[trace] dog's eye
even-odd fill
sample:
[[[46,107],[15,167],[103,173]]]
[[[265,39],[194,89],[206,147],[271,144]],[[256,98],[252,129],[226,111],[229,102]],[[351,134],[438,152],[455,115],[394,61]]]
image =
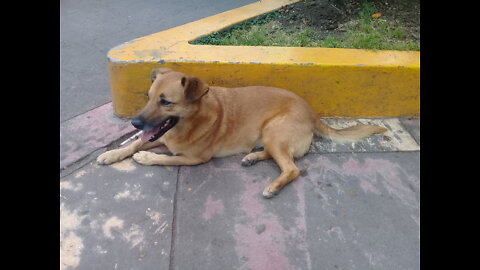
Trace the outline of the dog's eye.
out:
[[[162,98],[161,97],[159,104],[160,102],[160,105],[164,106],[172,104],[172,102],[170,102]]]

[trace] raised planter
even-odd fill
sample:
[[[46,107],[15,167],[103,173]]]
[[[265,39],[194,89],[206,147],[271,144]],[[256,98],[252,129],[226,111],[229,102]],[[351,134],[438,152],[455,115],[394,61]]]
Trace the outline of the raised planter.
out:
[[[199,77],[214,86],[234,87],[256,85],[275,86],[293,91],[310,103],[314,110],[326,117],[382,117],[419,116],[420,108],[420,53],[413,51],[400,51],[286,47],[193,45],[188,42],[243,21],[274,10],[299,0],[264,0],[258,2],[133,40],[112,48],[108,53],[108,65],[114,112],[118,117],[133,117],[146,103],[146,93],[151,85],[150,72],[152,68],[166,67]]]

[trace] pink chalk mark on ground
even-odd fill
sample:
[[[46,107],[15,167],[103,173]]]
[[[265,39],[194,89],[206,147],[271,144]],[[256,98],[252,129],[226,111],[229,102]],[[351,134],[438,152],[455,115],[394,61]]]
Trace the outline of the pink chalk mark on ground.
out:
[[[371,192],[377,195],[379,195],[382,193],[369,181],[375,181],[376,183],[376,178],[373,179],[375,180],[369,179],[371,180],[360,179],[360,186],[365,193],[370,192]]]
[[[246,216],[246,222],[235,224],[236,251],[239,258],[245,257],[247,260],[241,269],[264,270],[282,270],[293,269],[286,258],[285,241],[284,237],[286,230],[280,225],[276,216],[265,212],[261,200],[265,200],[260,194],[264,187],[264,183],[253,183],[251,180],[245,181],[246,188],[240,199],[240,206]],[[265,231],[258,233],[254,227],[261,224],[265,225]]]
[[[393,195],[399,199],[404,204],[414,208],[418,208],[419,204],[415,197],[415,192],[410,189],[404,182],[402,179],[408,179],[411,185],[416,185],[415,181],[416,178],[409,176],[407,172],[397,164],[383,159],[371,159],[367,158],[363,163],[351,158],[343,164],[342,171],[345,173],[358,176],[360,180],[360,185],[365,192],[369,191],[377,194],[382,194],[374,184],[381,183],[388,193]],[[382,176],[382,181],[377,180],[377,176]]]
[[[222,201],[220,200],[213,200],[211,195],[209,195],[205,203],[205,209],[202,215],[202,218],[206,221],[210,220],[215,214],[223,214],[224,210],[224,206]]]
[[[321,174],[331,171],[339,174],[339,180],[344,181],[351,178],[345,176],[354,176],[353,180],[357,182],[365,193],[371,192],[376,195],[380,195],[386,193],[393,196],[399,202],[413,209],[419,209],[419,203],[415,190],[419,190],[419,181],[418,176],[409,174],[407,171],[396,163],[385,159],[376,159],[366,158],[363,162],[351,156],[346,162],[337,164],[326,157],[319,157],[315,164],[307,160],[301,161],[310,167],[319,169]],[[328,193],[322,190],[314,188],[316,192],[322,195],[327,200],[324,200],[322,206],[329,206]]]

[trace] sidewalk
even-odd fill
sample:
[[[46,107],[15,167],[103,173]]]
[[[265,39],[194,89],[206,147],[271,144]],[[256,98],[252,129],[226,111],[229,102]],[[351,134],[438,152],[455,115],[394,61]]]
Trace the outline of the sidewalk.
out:
[[[420,122],[419,118],[355,119],[326,119],[327,124],[339,127],[367,121],[387,127],[389,131],[384,135],[376,135],[355,143],[337,144],[326,138],[316,138],[308,154],[296,162],[301,169],[307,168],[307,173],[288,185],[274,198],[267,200],[260,195],[264,187],[280,173],[274,161],[262,161],[251,167],[241,167],[242,155],[216,159],[198,166],[145,166],[138,164],[130,158],[109,166],[97,166],[94,159],[110,145],[114,146],[126,134],[134,131],[127,121],[116,119],[111,113],[110,103],[61,125],[61,169],[60,183],[61,241],[62,269],[293,269],[419,269]]]

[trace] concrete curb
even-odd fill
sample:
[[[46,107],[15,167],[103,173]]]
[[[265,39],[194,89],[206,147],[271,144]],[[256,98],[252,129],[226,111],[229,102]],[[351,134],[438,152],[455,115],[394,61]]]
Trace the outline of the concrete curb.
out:
[[[149,73],[152,68],[169,67],[175,70],[200,77],[211,85],[230,87],[254,85],[266,85],[288,89],[296,93],[308,101],[316,112],[326,117],[386,117],[419,116],[420,90],[420,53],[411,51],[382,51],[347,49],[278,47],[218,46],[193,45],[188,42],[243,21],[274,10],[299,0],[264,0],[180,26],[133,40],[112,48],[108,53],[108,65],[114,113],[121,117],[133,117],[146,103],[145,93],[150,85]]]

